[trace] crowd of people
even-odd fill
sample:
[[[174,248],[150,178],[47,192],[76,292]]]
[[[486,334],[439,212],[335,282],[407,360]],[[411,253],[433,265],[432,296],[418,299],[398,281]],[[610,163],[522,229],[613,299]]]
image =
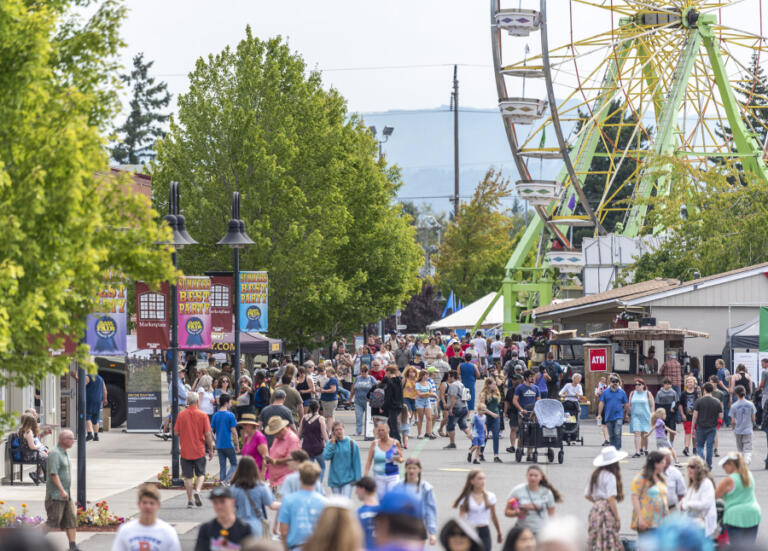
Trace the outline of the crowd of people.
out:
[[[265,544],[278,538],[287,550],[419,549],[439,541],[446,550],[490,550],[496,542],[506,550],[529,550],[561,532],[546,527],[566,521],[555,513],[564,498],[535,461],[528,465],[524,481],[512,488],[497,510],[497,496],[486,488],[486,475],[480,468],[490,439],[493,462],[502,462],[499,445],[505,429],[510,432],[507,452],[514,453],[521,444],[516,429],[542,397],[578,402],[584,395],[579,374],[570,378],[550,354],[536,369],[528,359],[531,344],[510,339],[487,339],[478,333],[473,339],[432,337],[421,342],[394,336],[385,346],[373,339],[353,354],[340,342],[332,359],[297,366],[287,361],[240,372],[239,392],[234,392],[230,366],[198,368],[191,358],[179,372],[179,397],[185,401],[173,428],[179,438],[182,471],[189,508],[202,507],[201,489],[208,461],[218,454],[219,483],[209,496],[217,518],[200,527],[196,550],[216,549],[254,538]],[[754,405],[745,398],[758,390],[738,368],[734,377],[702,384],[693,376],[677,378],[670,360],[666,361],[664,387],[653,397],[642,378],[635,378],[635,390],[626,395],[619,375],[612,373],[595,388],[605,439],[583,497],[590,503],[585,548],[609,551],[623,549],[618,505],[625,497],[620,464],[629,454],[622,449],[622,426],[626,421],[634,434],[635,458],[645,461],[627,488],[632,504],[632,531],[651,538],[673,524],[675,511],[695,521],[704,542],[727,536],[734,545],[754,543],[761,517],[750,467]],[[408,455],[408,439],[446,438],[445,450],[457,450],[456,427],[467,436],[467,462],[473,466],[452,502],[456,517],[439,525],[435,489],[424,477],[420,459]],[[723,418],[733,422],[737,448],[718,461],[726,476],[717,484],[711,474],[718,429]],[[355,411],[355,436],[363,436],[370,415],[374,425],[371,444],[365,455],[335,413],[342,407]],[[24,415],[19,435],[28,453],[40,444],[33,414]],[[40,462],[37,473],[61,472],[66,441],[58,451]],[[152,522],[148,511],[146,519],[132,522],[120,531],[166,532],[164,525]],[[686,463],[684,473],[673,448],[679,418],[683,424]],[[68,507],[56,506],[49,513],[49,526],[69,529]],[[71,500],[60,476],[48,476],[52,499]],[[140,511],[151,510],[152,493],[139,490]],[[501,532],[499,513],[517,522],[508,535]],[[735,399],[725,406],[723,385]],[[724,501],[724,510],[718,522],[716,501]],[[525,457],[533,462],[530,448]]]

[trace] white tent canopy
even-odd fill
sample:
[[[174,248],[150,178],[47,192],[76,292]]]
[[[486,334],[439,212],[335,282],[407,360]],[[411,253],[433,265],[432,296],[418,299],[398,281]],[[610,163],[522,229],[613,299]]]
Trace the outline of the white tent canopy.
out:
[[[450,315],[427,326],[427,330],[458,329],[469,329],[473,328],[497,293],[493,292],[488,294]],[[502,325],[503,321],[503,298],[499,297],[480,327],[483,328],[490,328]]]

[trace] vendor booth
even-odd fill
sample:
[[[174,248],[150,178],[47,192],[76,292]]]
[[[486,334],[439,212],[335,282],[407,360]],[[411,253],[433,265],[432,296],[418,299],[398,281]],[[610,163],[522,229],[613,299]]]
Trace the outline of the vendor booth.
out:
[[[259,333],[255,333],[240,332],[240,348],[242,354],[268,356],[279,355],[283,353],[283,343],[281,339],[273,339]],[[227,332],[223,333],[213,332],[211,340],[212,341],[211,348],[214,353],[219,353],[234,354],[234,336],[233,332]]]
[[[658,373],[664,360],[661,354],[656,365],[646,361],[648,349],[655,343],[663,344],[663,357],[671,353],[678,357],[684,356],[684,339],[689,338],[709,338],[707,333],[685,329],[670,328],[668,322],[660,322],[656,325],[640,326],[639,322],[629,322],[628,326],[590,333],[591,338],[607,338],[619,346],[615,348],[610,345],[585,345],[585,389],[594,389],[601,376],[607,378],[610,373],[619,373],[624,388],[628,395],[634,388],[633,380],[635,376],[641,377],[646,383],[650,392],[655,395],[664,377]]]

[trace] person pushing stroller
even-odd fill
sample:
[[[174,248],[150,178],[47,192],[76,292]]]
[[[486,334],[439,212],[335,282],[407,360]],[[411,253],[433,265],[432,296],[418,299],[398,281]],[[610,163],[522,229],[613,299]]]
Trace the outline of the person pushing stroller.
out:
[[[524,381],[516,387],[513,402],[514,407],[517,409],[521,416],[528,416],[532,415],[536,403],[541,397],[539,389],[534,383],[534,374],[531,370],[527,370],[523,373]],[[531,461],[534,448],[527,448],[526,452],[527,456],[527,461]],[[523,438],[521,434],[518,435],[518,449],[522,444]]]

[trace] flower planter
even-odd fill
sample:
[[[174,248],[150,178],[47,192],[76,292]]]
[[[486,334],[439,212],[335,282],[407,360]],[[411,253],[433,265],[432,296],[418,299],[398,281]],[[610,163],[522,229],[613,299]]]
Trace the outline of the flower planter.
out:
[[[530,32],[539,30],[541,22],[541,13],[535,10],[521,9],[503,9],[496,12],[495,19],[497,27],[508,32],[511,36],[528,36]]]
[[[554,268],[558,268],[562,273],[579,273],[582,271],[584,264],[584,258],[582,250],[555,250],[546,253],[546,259],[550,266]]]
[[[123,523],[117,524],[106,526],[81,525],[76,528],[77,532],[116,532],[122,524]]]
[[[515,124],[530,124],[541,118],[545,113],[548,104],[546,100],[542,100],[530,98],[504,98],[499,101],[499,107],[502,115]]]
[[[185,490],[185,486],[173,486],[167,487],[158,482],[151,482],[160,490]],[[203,490],[210,490],[216,486],[216,483],[212,482],[205,482],[202,487]]]
[[[516,181],[515,185],[517,194],[520,198],[529,202],[533,205],[545,206],[549,205],[552,201],[558,199],[562,190],[562,186],[560,182],[539,180],[523,181]]]

